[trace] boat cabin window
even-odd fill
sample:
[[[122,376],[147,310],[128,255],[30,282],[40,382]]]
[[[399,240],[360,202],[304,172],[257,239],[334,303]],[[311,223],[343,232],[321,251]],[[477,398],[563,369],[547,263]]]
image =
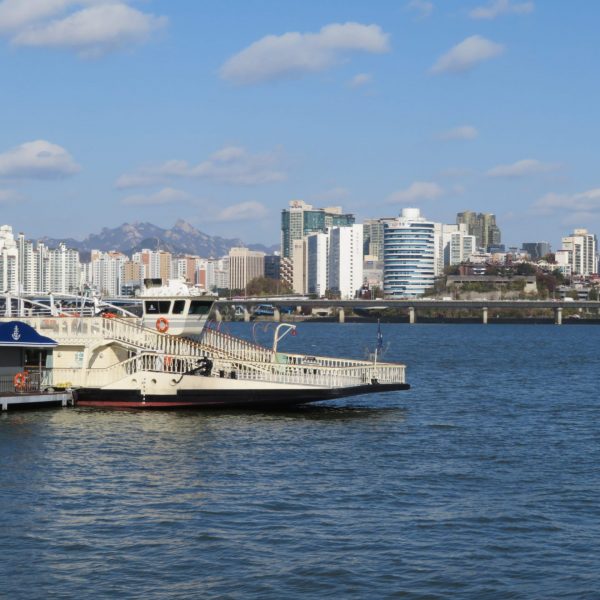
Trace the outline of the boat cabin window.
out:
[[[145,303],[145,314],[168,314],[170,310],[171,305],[171,301],[166,301],[147,300]]]
[[[182,314],[184,313],[185,305],[185,300],[175,300],[174,303],[172,313],[177,315]]]
[[[213,301],[192,300],[190,305],[189,314],[192,315],[203,315],[208,314],[213,303]]]

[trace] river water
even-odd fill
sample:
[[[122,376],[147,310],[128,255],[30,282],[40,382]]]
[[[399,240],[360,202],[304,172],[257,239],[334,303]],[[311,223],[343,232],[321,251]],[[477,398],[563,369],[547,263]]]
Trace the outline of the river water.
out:
[[[89,409],[51,409],[3,414],[0,418],[0,598],[24,598],[600,598],[600,401],[598,395],[599,326],[501,325],[422,325],[382,324],[387,359],[406,362],[410,391],[360,397],[283,412],[114,412]],[[363,358],[367,348],[375,343],[376,324],[304,324],[281,344],[289,350]],[[263,326],[229,325],[234,334],[265,336]]]

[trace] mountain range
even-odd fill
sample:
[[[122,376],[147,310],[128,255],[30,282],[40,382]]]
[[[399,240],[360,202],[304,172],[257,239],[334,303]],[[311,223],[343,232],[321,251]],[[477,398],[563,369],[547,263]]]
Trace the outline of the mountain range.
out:
[[[116,250],[129,255],[144,248],[155,250],[159,249],[176,254],[191,254],[203,257],[219,257],[227,254],[230,248],[240,246],[270,254],[279,249],[279,245],[267,246],[259,244],[246,244],[238,238],[230,239],[217,236],[211,236],[198,230],[190,224],[183,220],[178,220],[172,228],[165,229],[147,222],[126,223],[116,228],[103,228],[99,234],[90,234],[81,241],[71,238],[63,239],[43,238],[39,240],[50,247],[56,247],[60,242],[64,243],[70,248],[79,250],[83,258],[93,250],[107,251]]]

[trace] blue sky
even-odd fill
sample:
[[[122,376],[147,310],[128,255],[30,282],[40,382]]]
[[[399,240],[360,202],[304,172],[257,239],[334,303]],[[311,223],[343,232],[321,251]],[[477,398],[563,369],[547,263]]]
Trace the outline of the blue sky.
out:
[[[3,85],[0,91],[0,220],[31,236],[77,237],[135,220],[170,226],[181,217],[207,233],[269,244],[278,242],[280,211],[294,198],[320,206],[341,205],[360,219],[396,215],[403,206],[417,206],[431,219],[453,223],[458,210],[494,211],[507,245],[548,239],[554,247],[576,226],[600,233],[600,172],[595,144],[599,137],[598,104],[600,81],[595,74],[600,4],[585,1],[539,0],[274,1],[120,0],[1,0],[0,5],[0,60]]]

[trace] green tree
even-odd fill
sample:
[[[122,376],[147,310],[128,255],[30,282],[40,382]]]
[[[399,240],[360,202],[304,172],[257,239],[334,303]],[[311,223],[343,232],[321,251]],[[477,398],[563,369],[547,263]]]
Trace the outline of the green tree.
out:
[[[246,294],[250,296],[272,296],[276,295],[289,294],[293,293],[293,289],[289,285],[282,281],[265,277],[257,277],[249,282],[246,287]]]

